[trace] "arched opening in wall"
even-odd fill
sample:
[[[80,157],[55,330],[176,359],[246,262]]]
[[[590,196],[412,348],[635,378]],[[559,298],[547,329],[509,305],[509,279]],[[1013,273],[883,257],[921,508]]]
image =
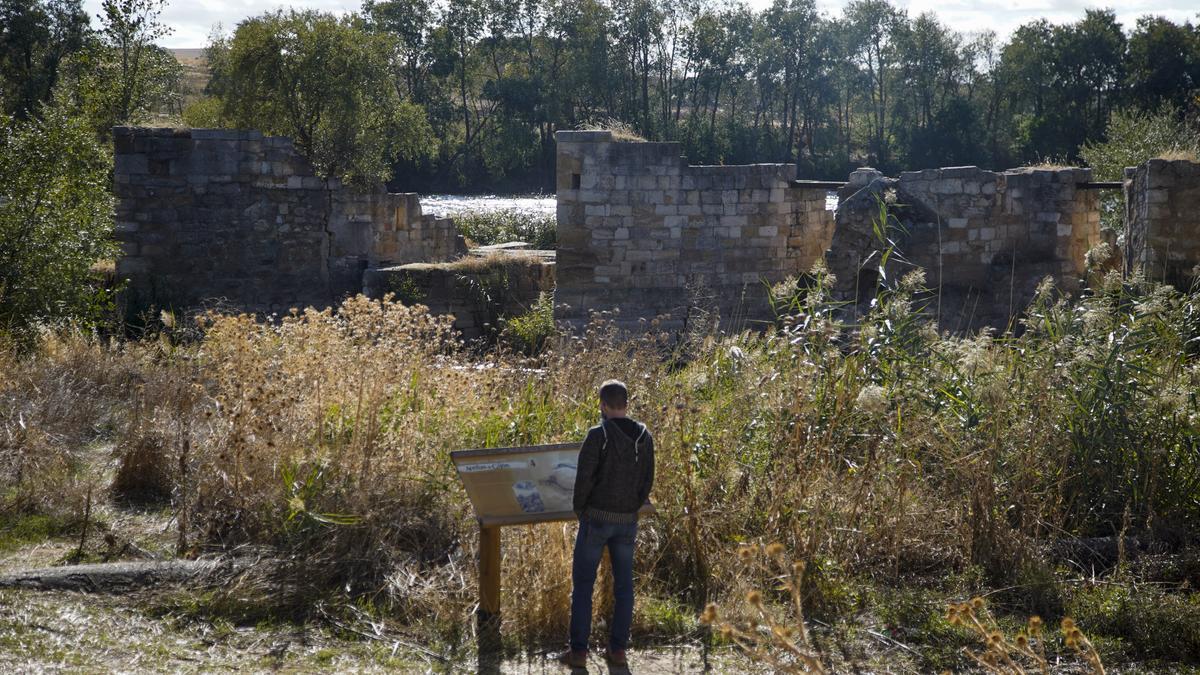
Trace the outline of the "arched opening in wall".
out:
[[[873,268],[864,268],[859,271],[857,278],[856,293],[856,305],[861,305],[866,304],[875,298],[879,280],[879,275],[877,269]]]

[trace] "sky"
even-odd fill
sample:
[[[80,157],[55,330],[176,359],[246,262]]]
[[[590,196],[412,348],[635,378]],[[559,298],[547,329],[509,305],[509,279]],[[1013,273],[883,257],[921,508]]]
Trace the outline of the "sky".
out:
[[[1055,23],[1071,22],[1081,17],[1086,8],[1111,6],[1078,0],[898,0],[897,4],[914,16],[926,11],[934,11],[942,22],[963,33],[994,30],[1002,40],[1021,24],[1044,17]],[[227,32],[243,19],[285,6],[342,13],[356,11],[361,5],[361,0],[293,0],[287,3],[269,0],[169,0],[161,18],[173,31],[161,43],[170,48],[199,48],[205,46],[214,26],[220,24]],[[1155,13],[1178,23],[1187,20],[1195,22],[1200,9],[1195,0],[1124,0],[1117,10],[1118,18],[1127,31],[1132,29],[1138,16]],[[846,0],[818,0],[818,7],[827,14],[837,15]],[[85,0],[85,7],[94,17],[100,9],[100,0]],[[747,0],[756,10],[768,6],[772,0]]]

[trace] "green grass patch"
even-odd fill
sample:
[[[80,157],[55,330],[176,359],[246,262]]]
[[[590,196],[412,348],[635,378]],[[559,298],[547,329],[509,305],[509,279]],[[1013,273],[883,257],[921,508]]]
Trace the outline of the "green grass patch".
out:
[[[1110,582],[1079,589],[1072,594],[1068,602],[1068,612],[1087,633],[1097,637],[1096,647],[1106,659],[1156,659],[1193,664],[1200,664],[1200,592],[1175,592],[1151,585]]]
[[[484,246],[522,240],[537,249],[556,249],[556,217],[552,214],[545,214],[514,210],[502,210],[486,212],[474,212],[455,217],[455,221],[461,234],[476,245]]]
[[[28,545],[39,543],[63,534],[67,531],[68,527],[66,523],[52,516],[40,514],[0,517],[0,553],[12,551]]]

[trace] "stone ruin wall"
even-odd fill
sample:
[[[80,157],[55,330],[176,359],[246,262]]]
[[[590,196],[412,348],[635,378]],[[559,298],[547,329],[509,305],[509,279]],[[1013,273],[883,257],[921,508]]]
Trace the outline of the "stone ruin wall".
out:
[[[1200,262],[1200,163],[1184,160],[1153,159],[1139,166],[1125,169],[1126,238],[1124,252],[1125,270],[1129,272],[1140,269],[1151,279],[1169,282],[1184,290],[1197,280]]]
[[[379,299],[390,293],[406,304],[418,303],[427,306],[433,315],[454,315],[454,327],[465,341],[491,337],[501,330],[501,318],[524,315],[535,306],[542,292],[553,293],[555,285],[555,262],[540,255],[518,251],[508,255],[498,255],[485,259],[468,257],[458,261],[439,263],[411,263],[398,266],[368,270],[365,275],[363,293],[373,299]]]
[[[198,129],[116,128],[114,132],[116,213],[116,230],[124,251],[117,268],[119,278],[128,280],[124,303],[130,319],[154,308],[185,310],[214,305],[259,312],[285,312],[294,307],[325,307],[361,290],[364,269],[416,261],[449,259],[462,251],[454,222],[422,215],[416,194],[388,194],[382,187],[362,193],[316,176],[310,164],[296,152],[290,139],[265,137],[260,132]]]
[[[681,155],[679,143],[616,142],[608,131],[561,131],[556,134],[558,150],[557,177],[557,317],[578,326],[594,311],[611,311],[616,324],[635,329],[641,320],[670,315],[659,325],[667,330],[684,328],[689,322],[719,320],[728,328],[767,316],[765,285],[807,271],[826,249],[833,227],[833,212],[826,210],[826,190],[793,188],[794,165],[770,164],[735,166],[689,166]]]
[[[998,173],[967,166],[907,172],[892,180],[871,169],[857,170],[840,193],[837,212],[826,210],[826,189],[793,184],[793,165],[688,166],[675,143],[619,143],[607,132],[558,132],[558,317],[579,325],[591,311],[618,310],[617,325],[635,328],[639,321],[669,314],[665,328],[680,328],[696,315],[719,313],[725,328],[771,319],[765,286],[808,272],[821,257],[836,278],[835,299],[848,303],[850,313],[866,310],[878,281],[875,272],[883,248],[875,234],[881,200],[888,203],[889,222],[902,226],[889,234],[896,248],[887,269],[890,279],[918,266],[926,271],[926,285],[941,295],[928,304],[946,330],[967,330],[989,325],[1002,328],[1025,308],[1039,283],[1049,275],[1065,291],[1078,290],[1088,251],[1101,241],[1098,192],[1078,186],[1091,180],[1091,169],[1017,169]]]
[[[1037,285],[1048,275],[1063,291],[1076,292],[1087,270],[1087,252],[1102,241],[1098,191],[1079,186],[1092,178],[1088,168],[1038,168],[993,172],[967,166],[905,173],[891,180],[870,169],[857,170],[841,190],[837,213],[826,209],[826,190],[794,185],[792,165],[688,166],[676,143],[621,143],[608,132],[558,132],[558,263],[533,266],[518,302],[524,306],[557,277],[556,316],[578,326],[594,311],[613,311],[620,326],[637,329],[643,320],[669,315],[662,328],[678,329],[719,318],[726,329],[771,319],[765,285],[807,273],[822,258],[837,279],[834,295],[856,313],[868,307],[881,245],[873,232],[881,199],[888,207],[896,250],[886,271],[891,279],[916,266],[926,270],[926,286],[941,293],[924,299],[946,331],[1005,326],[1026,307]],[[266,313],[306,306],[325,307],[364,289],[364,272],[381,269],[380,280],[400,278],[451,314],[460,306],[480,304],[441,270],[396,272],[402,264],[451,261],[465,252],[452,221],[422,215],[417,195],[354,191],[317,176],[288,140],[249,131],[120,128],[114,130],[117,233],[124,251],[116,271],[128,284],[124,300],[131,319],[152,308],[188,309],[216,305]],[[1125,172],[1126,230],[1120,253],[1126,272],[1141,268],[1152,278],[1186,286],[1194,280],[1200,252],[1200,163],[1153,159]],[[463,329],[475,331],[482,320],[463,315]]]
[[[891,281],[914,268],[923,268],[930,293],[917,301],[937,317],[940,328],[957,331],[989,326],[1003,329],[1029,305],[1041,280],[1051,276],[1062,291],[1076,292],[1086,272],[1086,253],[1101,242],[1099,195],[1095,189],[1080,189],[1079,184],[1092,181],[1090,168],[1026,168],[995,172],[968,166],[905,172],[894,180],[868,168],[856,171],[841,192],[836,227],[827,256],[828,270],[836,276],[834,299],[848,303],[850,319],[866,311],[878,285],[878,262],[886,248],[895,247],[885,271]],[[875,225],[880,219],[880,203],[887,205],[890,243],[880,243]]]

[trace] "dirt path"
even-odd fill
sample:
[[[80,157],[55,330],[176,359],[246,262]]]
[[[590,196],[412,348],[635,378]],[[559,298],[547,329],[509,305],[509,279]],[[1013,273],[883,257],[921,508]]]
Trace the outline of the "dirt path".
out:
[[[292,672],[348,672],[463,673],[476,671],[473,659],[447,664],[432,659],[417,650],[377,641],[346,640],[321,627],[288,625],[232,626],[218,622],[197,621],[173,616],[156,616],[141,608],[137,596],[88,594],[76,592],[11,590],[0,590],[0,672]],[[639,675],[661,675],[702,672],[704,666],[698,649],[631,651],[632,673]],[[501,674],[569,673],[549,657],[503,662]],[[744,664],[728,653],[712,657],[713,672],[746,672]],[[573,673],[609,674],[600,658],[593,658],[588,670]]]

